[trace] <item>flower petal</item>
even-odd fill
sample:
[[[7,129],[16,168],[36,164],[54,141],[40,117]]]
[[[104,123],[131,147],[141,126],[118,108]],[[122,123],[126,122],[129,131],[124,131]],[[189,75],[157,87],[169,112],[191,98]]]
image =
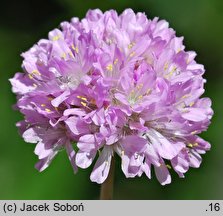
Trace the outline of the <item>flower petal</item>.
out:
[[[183,147],[186,145],[180,142],[174,143],[169,142],[162,134],[157,131],[153,129],[149,129],[151,130],[146,134],[148,135],[151,142],[154,147],[154,149],[158,152],[161,157],[165,159],[169,159],[169,160],[173,158],[180,152]]]
[[[72,166],[72,167],[74,171],[74,173],[76,173],[78,169],[75,161],[75,152],[70,142],[67,142],[65,147],[66,149],[67,154]]]
[[[155,173],[158,180],[161,184],[162,185],[170,184],[171,182],[171,177],[169,173],[168,169],[165,164],[162,164],[162,165],[158,167],[157,166],[153,166],[155,167]]]
[[[41,172],[47,168],[50,164],[58,152],[59,151],[53,151],[49,156],[40,160],[36,163],[35,168]]]
[[[12,90],[14,93],[21,94],[25,94],[35,89],[34,84],[33,86],[34,82],[31,81],[25,73],[16,73],[14,77],[11,79],[8,80],[10,81],[12,86]]]
[[[91,181],[99,184],[103,183],[106,179],[109,173],[109,172],[111,161],[112,156],[113,152],[112,148],[105,146],[102,151],[96,163],[90,176]]]
[[[182,116],[183,118],[191,121],[198,122],[205,120],[207,117],[206,113],[205,115],[205,110],[198,108],[188,108],[187,112],[183,113]]]
[[[36,143],[40,141],[41,141],[41,139],[34,128],[30,128],[26,130],[23,134],[24,135],[22,135],[25,141],[31,143]]]
[[[76,162],[77,166],[82,168],[84,169],[89,167],[92,163],[96,155],[96,151],[87,152],[79,150],[76,155]]]
[[[82,117],[82,116],[86,115],[86,113],[83,109],[77,108],[72,108],[70,109],[66,109],[63,114],[65,116],[74,115]]]
[[[149,179],[151,179],[151,163],[146,157],[144,164],[143,163],[142,168],[144,172]]]
[[[94,135],[90,134],[88,134],[80,137],[78,142],[77,145],[78,148],[83,151],[90,152],[95,149],[95,139]]]
[[[122,148],[123,146],[124,151],[129,152],[135,153],[139,152],[138,153],[142,152],[146,149],[146,145],[147,141],[143,138],[135,135],[129,135],[125,137],[121,142]]]
[[[190,164],[190,166],[196,168],[200,167],[201,161],[202,163],[202,159],[201,157],[196,151],[192,149],[189,154]]]
[[[73,134],[76,135],[85,134],[89,132],[89,125],[87,124],[82,120],[78,117],[73,116],[73,117],[68,118],[65,122]]]
[[[186,151],[181,151],[176,157],[171,160],[171,163],[175,171],[179,173],[184,173],[188,171],[189,167],[189,157]]]
[[[67,99],[70,93],[70,91],[64,91],[63,93],[51,101],[51,103],[54,107],[58,107],[61,103]]]

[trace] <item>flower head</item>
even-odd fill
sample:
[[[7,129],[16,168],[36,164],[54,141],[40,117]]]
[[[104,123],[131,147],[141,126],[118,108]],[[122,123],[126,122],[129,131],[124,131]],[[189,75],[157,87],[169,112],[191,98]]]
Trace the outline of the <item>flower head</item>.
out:
[[[17,124],[23,137],[26,142],[36,143],[35,153],[39,158],[36,168],[41,171],[45,169],[60,150],[65,148],[75,172],[79,168],[87,168],[96,160],[90,179],[94,182],[100,183],[104,182],[108,175],[112,157],[116,154],[120,157],[122,162],[121,167],[126,177],[140,176],[144,173],[151,179],[151,167],[154,167],[156,176],[162,185],[170,183],[171,177],[168,169],[172,168],[182,178],[190,167],[199,167],[201,162],[201,155],[210,149],[210,144],[197,135],[206,130],[212,116],[211,102],[209,98],[200,98],[204,91],[203,85],[205,81],[202,77],[204,70],[203,65],[197,64],[194,59],[196,55],[194,51],[185,51],[182,37],[177,37],[166,21],[156,18],[149,20],[144,13],[135,13],[130,9],[125,10],[120,16],[113,9],[104,13],[97,9],[88,11],[86,18],[81,20],[74,18],[69,22],[61,22],[61,29],[55,29],[49,33],[49,39],[43,39],[22,55],[24,59],[22,64],[23,72],[15,74],[14,78],[10,79],[13,91],[17,96],[18,101],[16,107],[23,114],[25,119]],[[77,146],[78,151],[74,152],[73,145]]]

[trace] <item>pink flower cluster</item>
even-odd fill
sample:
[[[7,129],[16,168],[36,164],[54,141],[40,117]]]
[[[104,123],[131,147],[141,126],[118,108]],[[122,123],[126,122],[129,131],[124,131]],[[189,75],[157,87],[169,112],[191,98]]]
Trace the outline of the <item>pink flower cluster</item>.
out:
[[[182,37],[176,37],[175,32],[164,19],[160,21],[156,18],[149,20],[144,13],[134,13],[131,9],[127,9],[120,16],[113,9],[104,13],[97,9],[88,11],[85,19],[72,18],[71,22],[61,22],[61,29],[55,29],[49,33],[49,39],[43,39],[22,55],[24,59],[22,64],[23,72],[15,74],[14,78],[10,79],[13,91],[17,96],[17,108],[24,116],[24,120],[17,124],[25,141],[31,143],[36,143],[35,153],[39,159],[36,168],[41,171],[48,167],[52,160],[61,149],[65,149],[75,172],[79,168],[87,168],[96,160],[90,179],[94,182],[103,183],[108,175],[112,158],[117,154],[121,159],[121,168],[126,177],[140,176],[144,173],[151,179],[151,168],[154,167],[156,177],[163,186],[171,181],[169,170],[171,168],[182,178],[190,167],[199,167],[202,159],[200,155],[210,149],[210,144],[197,135],[206,130],[213,114],[210,98],[199,98],[204,92],[203,86],[205,81],[202,77],[204,70],[203,65],[197,64],[194,59],[196,55],[194,51],[185,51]],[[74,145],[78,152],[74,151]]]

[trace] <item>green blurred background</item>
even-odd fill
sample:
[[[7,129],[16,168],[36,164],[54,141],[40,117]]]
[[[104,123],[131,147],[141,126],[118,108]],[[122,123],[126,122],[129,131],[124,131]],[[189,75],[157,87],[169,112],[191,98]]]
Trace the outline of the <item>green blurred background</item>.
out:
[[[212,98],[215,113],[208,131],[201,136],[211,142],[213,148],[203,158],[203,162],[200,169],[190,169],[185,179],[180,179],[172,172],[172,184],[164,187],[159,184],[154,175],[151,181],[144,177],[132,179],[126,179],[120,170],[120,160],[116,165],[114,199],[223,199],[223,141],[222,137],[223,131],[223,26],[223,0],[189,0],[185,1],[173,0],[141,0],[133,1],[123,0],[83,1],[61,0],[36,1],[12,0],[10,1],[1,1],[0,16],[0,84],[1,88],[0,95],[1,100],[0,111],[0,199],[98,199],[100,186],[89,181],[89,177],[92,167],[86,170],[80,170],[75,176],[65,153],[61,152],[52,163],[50,167],[42,173],[38,173],[34,168],[37,158],[33,153],[34,145],[25,143],[18,134],[15,123],[23,118],[11,108],[16,101],[15,96],[11,92],[11,88],[8,79],[13,76],[15,72],[21,71],[20,67],[22,60],[20,53],[28,49],[41,38],[46,38],[49,31],[57,27],[61,21],[68,20],[74,16],[83,18],[89,8],[99,8],[104,11],[110,9],[115,9],[120,13],[126,8],[133,8],[135,12],[144,10],[150,19],[157,16],[168,21],[171,27],[175,29],[178,36],[184,36],[184,41],[187,50],[195,50],[198,54],[196,59],[199,63],[204,64],[206,69],[205,78],[207,79],[205,96]]]

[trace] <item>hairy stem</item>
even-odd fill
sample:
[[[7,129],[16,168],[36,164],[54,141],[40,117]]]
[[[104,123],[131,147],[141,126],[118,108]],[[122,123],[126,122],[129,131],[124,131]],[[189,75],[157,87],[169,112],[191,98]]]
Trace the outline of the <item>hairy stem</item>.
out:
[[[107,179],[102,183],[101,187],[100,196],[100,200],[112,200],[113,198],[113,191],[114,179],[115,163],[114,156],[113,156],[111,161],[111,165],[109,173]]]

